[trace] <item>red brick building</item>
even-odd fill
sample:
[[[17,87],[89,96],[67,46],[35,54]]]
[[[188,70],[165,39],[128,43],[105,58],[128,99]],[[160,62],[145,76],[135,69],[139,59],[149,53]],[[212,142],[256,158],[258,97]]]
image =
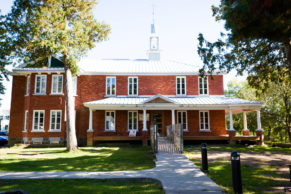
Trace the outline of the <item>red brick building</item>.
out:
[[[150,39],[150,49],[148,53],[148,59],[137,59],[133,60],[125,59],[97,60],[93,62],[81,62],[79,75],[74,78],[74,88],[76,128],[79,145],[91,144],[93,140],[142,140],[141,136],[147,133],[151,124],[157,124],[161,135],[166,134],[166,126],[179,123],[183,125],[184,139],[211,139],[228,138],[227,132],[230,132],[230,136],[234,135],[235,130],[232,123],[232,114],[243,112],[244,116],[244,133],[248,134],[246,115],[246,111],[257,111],[258,119],[258,132],[262,132],[260,121],[260,109],[264,103],[224,97],[223,74],[216,72],[213,76],[199,77],[198,69],[195,65],[160,60],[159,39],[152,27],[152,33]],[[19,143],[41,143],[45,144],[64,143],[66,136],[65,122],[64,71],[61,61],[55,58],[43,62],[43,68],[34,68],[24,65],[13,69],[13,81],[9,138],[10,144]],[[228,131],[225,120],[226,113],[230,115],[230,126]],[[136,130],[136,137],[129,137],[129,131]]]

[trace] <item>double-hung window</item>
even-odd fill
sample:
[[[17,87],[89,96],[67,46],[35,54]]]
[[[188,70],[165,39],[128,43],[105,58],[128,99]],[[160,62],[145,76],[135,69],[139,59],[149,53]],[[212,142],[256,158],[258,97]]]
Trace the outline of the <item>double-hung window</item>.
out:
[[[202,95],[207,95],[208,93],[208,81],[207,77],[199,77],[199,94]]]
[[[129,77],[128,80],[128,95],[138,95],[138,78],[136,77]]]
[[[178,124],[182,124],[182,127],[184,131],[188,131],[187,115],[187,111],[178,111],[177,114]]]
[[[27,127],[28,115],[28,111],[25,111],[24,120],[24,127],[23,132],[27,132]]]
[[[26,82],[26,95],[28,96],[29,95],[30,85],[30,76],[28,76]]]
[[[35,94],[46,94],[46,84],[47,76],[45,75],[36,75],[35,80]]]
[[[176,77],[176,94],[179,95],[186,95],[186,77]]]
[[[51,110],[50,113],[50,131],[61,131],[61,125],[62,111],[60,110]]]
[[[129,111],[128,114],[128,130],[137,130],[138,128],[138,112],[136,111]]]
[[[115,131],[115,112],[113,111],[106,111],[105,114],[105,131]]]
[[[43,110],[35,110],[33,113],[33,131],[44,131],[44,125],[45,111]]]
[[[112,95],[116,95],[116,78],[114,77],[107,77],[106,80],[106,95],[110,96]]]
[[[63,92],[63,76],[61,75],[52,75],[52,94],[62,94]]]
[[[210,120],[209,117],[209,111],[200,111],[200,131],[210,131],[210,127],[209,120]]]

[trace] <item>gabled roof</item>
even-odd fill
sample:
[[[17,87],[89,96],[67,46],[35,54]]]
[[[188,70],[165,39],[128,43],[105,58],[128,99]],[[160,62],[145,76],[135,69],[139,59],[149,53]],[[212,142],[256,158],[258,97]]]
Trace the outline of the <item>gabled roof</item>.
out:
[[[141,104],[152,103],[173,103],[175,104],[176,102],[169,98],[165,96],[159,94],[154,96],[153,96],[142,102],[141,103]]]

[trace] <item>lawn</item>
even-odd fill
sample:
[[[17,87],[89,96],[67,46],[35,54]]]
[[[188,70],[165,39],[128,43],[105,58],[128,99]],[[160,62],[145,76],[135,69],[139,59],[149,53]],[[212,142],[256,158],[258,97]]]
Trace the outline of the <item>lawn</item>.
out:
[[[69,193],[80,194],[84,193],[88,194],[103,193],[155,193],[159,194],[164,192],[160,184],[152,180],[146,179],[142,180],[142,179],[133,180],[135,179],[115,180],[111,179],[111,180],[82,179],[81,179],[42,179],[38,180],[0,180],[0,192],[15,190],[19,190],[20,189],[31,194],[44,194],[42,193],[51,194],[59,194]]]
[[[79,150],[73,153],[67,152],[65,148],[27,148],[29,147],[22,148],[16,147],[0,149],[0,171],[111,171],[134,170],[140,170],[153,168],[155,165],[155,158],[151,151],[150,147],[144,147],[137,145],[123,145],[121,146],[88,147],[79,148]]]
[[[237,150],[243,156],[247,155],[249,156],[260,157],[265,156],[260,159],[268,162],[261,163],[250,158],[248,159],[241,157],[241,166],[243,190],[244,193],[283,193],[285,187],[291,188],[291,185],[289,181],[289,173],[286,165],[281,166],[282,161],[278,163],[277,158],[272,159],[272,154],[277,154],[281,153],[283,157],[290,157],[290,151],[285,148],[277,148],[258,146],[245,147],[245,146],[216,145],[215,145],[208,145],[209,170],[207,174],[210,178],[223,188],[227,193],[233,193],[232,182],[232,174],[230,162],[230,151]],[[201,163],[201,159],[200,146],[191,146],[187,145],[185,149],[185,155],[191,160],[200,168],[202,168]],[[269,161],[266,159],[269,158]]]

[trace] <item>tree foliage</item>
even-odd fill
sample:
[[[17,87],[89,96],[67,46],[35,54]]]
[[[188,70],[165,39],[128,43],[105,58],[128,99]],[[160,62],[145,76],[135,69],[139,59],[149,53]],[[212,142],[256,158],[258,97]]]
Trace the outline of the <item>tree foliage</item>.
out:
[[[214,42],[207,41],[201,33],[198,37],[199,42],[198,49],[198,53],[203,61],[204,66],[200,73],[212,73],[215,69],[223,70],[228,72],[233,69],[237,70],[240,75],[246,72],[250,75],[249,80],[251,84],[267,79],[273,80],[273,71],[281,72],[289,68],[289,74],[291,78],[291,44],[290,40],[291,28],[291,1],[281,0],[221,0],[219,7],[212,7],[213,13],[217,21],[225,21],[226,34],[222,33],[220,38]]]
[[[77,63],[86,53],[90,49],[94,47],[96,42],[106,39],[111,28],[106,24],[97,22],[93,15],[93,9],[96,4],[96,0],[15,0],[11,12],[5,18],[5,25],[11,41],[6,42],[8,52],[5,56],[5,60],[6,64],[11,63],[30,63],[31,66],[44,65],[38,62],[53,55],[57,55],[61,57],[65,65],[65,85],[66,107],[67,143],[68,150],[73,150],[77,149],[77,145],[74,120],[74,102],[72,90],[72,83],[71,76],[78,73],[78,68]]]

